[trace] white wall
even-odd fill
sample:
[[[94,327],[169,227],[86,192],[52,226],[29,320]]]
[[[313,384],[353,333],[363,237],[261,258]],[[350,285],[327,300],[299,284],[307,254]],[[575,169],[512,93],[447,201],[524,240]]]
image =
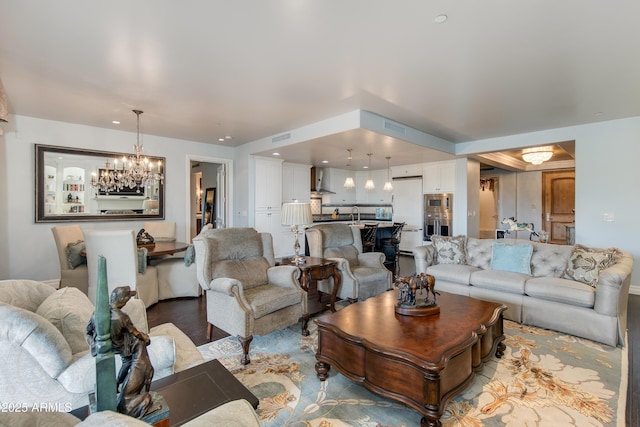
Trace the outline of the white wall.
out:
[[[26,278],[40,280],[59,278],[59,267],[55,245],[50,229],[55,223],[34,223],[34,167],[34,144],[41,144],[119,152],[129,152],[136,139],[135,133],[117,131],[19,116],[10,116],[11,127],[0,139],[3,166],[0,172],[0,203],[2,215],[0,222],[0,279],[13,279]],[[188,224],[184,224],[190,195],[185,194],[190,174],[185,168],[187,154],[233,159],[233,149],[216,145],[143,135],[144,150],[151,155],[166,157],[165,193],[166,201],[165,220],[177,222],[177,236],[186,236]],[[140,229],[143,221],[112,221],[108,222],[79,222],[83,229]]]

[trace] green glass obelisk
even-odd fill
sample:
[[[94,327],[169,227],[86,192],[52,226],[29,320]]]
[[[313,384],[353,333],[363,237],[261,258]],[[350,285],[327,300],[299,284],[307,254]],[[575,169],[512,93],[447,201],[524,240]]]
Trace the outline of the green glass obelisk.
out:
[[[96,411],[102,411],[109,410],[116,411],[116,388],[115,359],[112,351],[111,330],[111,312],[110,307],[106,263],[106,258],[101,255],[98,258],[98,270],[96,304],[95,310],[96,336]]]

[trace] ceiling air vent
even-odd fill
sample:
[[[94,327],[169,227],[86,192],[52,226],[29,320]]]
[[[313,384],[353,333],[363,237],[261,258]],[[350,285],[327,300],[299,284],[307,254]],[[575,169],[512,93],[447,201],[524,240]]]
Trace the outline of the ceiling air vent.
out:
[[[406,134],[406,129],[404,126],[385,120],[384,121],[384,128],[391,131],[401,134]]]
[[[281,135],[273,137],[272,139],[272,143],[278,142],[281,141],[288,139],[290,139],[291,135],[291,133],[286,133]]]

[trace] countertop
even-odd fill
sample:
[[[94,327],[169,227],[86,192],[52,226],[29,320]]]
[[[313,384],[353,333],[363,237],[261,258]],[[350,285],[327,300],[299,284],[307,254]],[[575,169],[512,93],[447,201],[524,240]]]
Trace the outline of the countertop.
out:
[[[313,214],[313,223],[336,222],[349,222],[353,220],[351,214],[338,214],[337,218],[333,218],[332,214]],[[382,219],[376,219],[375,214],[360,214],[360,223],[369,222],[391,223],[392,221],[390,219],[386,220]],[[357,214],[355,218],[357,222]]]

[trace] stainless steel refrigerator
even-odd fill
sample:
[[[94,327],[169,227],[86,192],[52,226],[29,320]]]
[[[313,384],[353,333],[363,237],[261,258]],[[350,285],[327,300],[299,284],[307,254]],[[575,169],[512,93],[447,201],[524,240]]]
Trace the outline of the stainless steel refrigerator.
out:
[[[414,248],[422,245],[423,241],[423,202],[422,177],[409,177],[405,178],[394,178],[392,183],[393,187],[393,222],[406,222],[402,231],[400,243],[400,252],[405,253],[412,254]]]

